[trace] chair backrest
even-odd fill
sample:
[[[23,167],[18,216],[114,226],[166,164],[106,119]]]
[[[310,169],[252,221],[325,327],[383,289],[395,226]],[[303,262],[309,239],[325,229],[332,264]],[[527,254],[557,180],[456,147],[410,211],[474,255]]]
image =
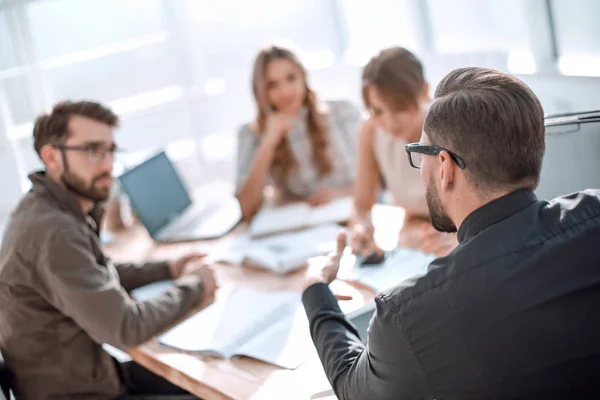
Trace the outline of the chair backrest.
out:
[[[600,189],[600,111],[588,112],[548,116],[545,121],[546,129],[546,150],[541,174],[540,183],[536,191],[537,197],[549,200],[567,194],[586,189]]]

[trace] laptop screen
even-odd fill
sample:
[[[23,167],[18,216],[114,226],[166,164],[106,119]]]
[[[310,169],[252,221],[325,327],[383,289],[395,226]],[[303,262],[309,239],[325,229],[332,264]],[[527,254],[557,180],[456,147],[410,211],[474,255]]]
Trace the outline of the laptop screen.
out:
[[[173,165],[164,152],[162,152],[121,175],[119,179],[125,192],[129,197],[132,206],[138,217],[152,236],[176,216],[185,210],[192,203],[189,195]]]

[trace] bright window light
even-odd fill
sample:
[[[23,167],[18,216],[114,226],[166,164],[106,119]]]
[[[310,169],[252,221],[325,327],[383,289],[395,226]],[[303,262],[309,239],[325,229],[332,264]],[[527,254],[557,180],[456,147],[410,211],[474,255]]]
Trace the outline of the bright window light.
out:
[[[203,91],[205,95],[211,97],[220,95],[224,93],[226,89],[226,82],[223,78],[214,77],[207,79],[203,86]]]
[[[236,135],[229,133],[221,131],[202,136],[200,145],[203,157],[206,161],[211,162],[226,160],[233,160],[236,147]],[[219,151],[215,151],[215,149],[219,149]]]
[[[192,139],[183,139],[177,141],[169,142],[166,146],[166,152],[169,158],[174,161],[188,159],[196,156],[196,142]]]
[[[528,51],[511,51],[508,56],[508,62],[507,64],[509,72],[516,74],[535,74],[537,70],[537,67],[535,59],[532,53]]]
[[[30,67],[28,66],[21,66],[19,67],[15,67],[3,70],[0,70],[0,80],[10,78],[21,76],[26,74],[30,71]]]
[[[33,122],[29,122],[22,124],[16,125],[8,129],[7,138],[8,136],[9,140],[13,141],[26,138],[32,136],[33,132]]]
[[[351,66],[360,67],[364,67],[372,57],[376,55],[376,53],[374,53],[368,49],[362,48],[350,48],[345,51],[344,56],[344,63]]]
[[[143,162],[149,158],[164,150],[171,161],[175,162],[195,157],[197,147],[196,142],[192,139],[183,139],[165,143],[163,146],[151,147],[136,151],[122,153],[118,155],[118,159],[115,165],[114,174],[118,175],[124,171]]]
[[[26,193],[32,188],[32,184],[28,177],[27,179],[24,179],[21,183],[21,189],[22,193]]]
[[[169,37],[169,33],[164,30],[159,32],[142,36],[136,38],[91,49],[48,59],[42,62],[42,68],[49,69],[75,64],[125,52],[166,42]]]
[[[143,93],[114,101],[110,103],[110,107],[118,114],[122,116],[127,116],[138,112],[142,112],[149,109],[177,101],[183,98],[185,93],[184,87],[176,85],[173,85],[153,91]]]
[[[304,64],[307,69],[312,70],[326,68],[332,66],[335,62],[335,56],[332,51],[328,50],[319,50],[317,51],[307,52],[302,55],[302,60]]]
[[[585,54],[579,54],[575,53],[573,54],[567,54],[559,57],[558,66],[559,70],[563,75],[572,76],[585,76],[596,77],[600,76],[600,56]]]

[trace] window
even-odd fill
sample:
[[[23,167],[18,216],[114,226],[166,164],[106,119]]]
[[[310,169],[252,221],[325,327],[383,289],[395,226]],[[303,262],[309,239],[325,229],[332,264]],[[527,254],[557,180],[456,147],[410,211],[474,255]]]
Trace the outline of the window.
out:
[[[418,51],[416,32],[418,28],[415,24],[415,19],[408,0],[374,0],[370,1],[360,0],[344,0],[339,3],[343,6],[341,11],[345,19],[347,30],[347,46],[343,59],[350,65],[362,66],[383,48],[394,46],[401,46],[413,51]]]
[[[151,149],[157,149],[169,142],[186,138],[190,136],[190,118],[188,110],[182,105],[173,107],[169,107],[149,113],[124,119],[121,124],[121,129],[119,130],[117,138],[119,145],[129,153]]]
[[[43,74],[50,97],[52,103],[65,98],[91,98],[101,101],[109,102],[143,92],[147,92],[167,86],[181,84],[182,80],[177,68],[175,57],[169,44],[165,43],[146,45],[139,48],[81,62],[44,70]]]
[[[5,97],[8,104],[8,117],[10,122],[14,125],[18,125],[26,123],[32,120],[35,114],[32,101],[30,97],[27,78],[26,76],[16,76],[18,77],[7,78],[0,80],[0,84],[3,88],[0,87],[0,90],[4,89]]]
[[[541,72],[554,73],[552,26],[544,11],[552,11],[562,73],[573,75],[600,75],[600,26],[596,20],[600,12],[600,2],[593,0],[487,0],[223,0],[212,2],[205,0],[0,0],[0,162],[8,182],[23,182],[28,172],[41,166],[31,144],[33,121],[37,114],[62,99],[94,99],[106,103],[120,115],[122,123],[116,138],[133,158],[159,147],[170,149],[177,159],[201,161],[203,180],[233,175],[236,132],[239,125],[252,119],[256,112],[250,86],[252,65],[259,47],[274,39],[293,42],[300,50],[299,56],[310,71],[310,83],[322,98],[346,98],[360,104],[360,68],[384,47],[401,46],[414,51],[423,60],[427,78],[433,85],[451,69],[468,65],[477,65],[509,70],[514,73],[534,73],[539,60]],[[539,90],[558,104],[568,90],[551,90],[542,85]]]
[[[551,2],[557,47],[559,55],[559,68],[562,73],[567,75],[600,76],[600,26],[597,21],[600,14],[600,2],[593,0],[574,0],[570,1],[554,0]]]
[[[474,0],[427,0],[433,33],[434,47],[440,53],[463,53],[493,51],[525,51],[530,48],[524,2],[520,0],[490,0],[486,1]]]
[[[14,16],[9,11],[0,12],[0,71],[19,66],[23,64],[23,59],[17,52],[17,48],[15,45],[16,41],[14,35],[10,32],[15,30],[15,25]]]
[[[26,9],[30,19],[33,39],[38,55],[44,60],[107,45],[112,43],[158,32],[165,29],[162,17],[160,0],[43,0],[29,3]]]
[[[184,2],[186,25],[186,35],[190,40],[189,52],[192,59],[192,67],[199,80],[222,78],[229,82],[233,79],[249,87],[250,72],[257,50],[275,37],[289,40],[304,51],[299,55],[307,67],[323,67],[334,62],[334,52],[336,45],[336,32],[333,22],[333,12],[328,3],[321,0],[255,0],[251,1],[223,0],[211,3],[209,8],[205,1],[188,0]]]
[[[28,69],[23,50],[19,44],[18,35],[19,29],[15,15],[12,9],[7,9],[0,13],[0,101],[4,100],[6,104],[4,119],[10,124],[20,124],[31,120],[33,113],[33,106],[30,96],[27,78]]]

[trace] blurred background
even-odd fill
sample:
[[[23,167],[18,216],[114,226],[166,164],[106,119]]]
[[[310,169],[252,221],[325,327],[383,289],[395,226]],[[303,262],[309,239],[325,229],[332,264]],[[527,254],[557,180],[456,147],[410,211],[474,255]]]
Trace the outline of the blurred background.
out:
[[[233,190],[236,135],[239,125],[254,118],[254,105],[250,88],[250,72],[257,49],[270,41],[284,39],[292,42],[302,50],[300,57],[309,70],[309,80],[322,99],[349,99],[360,107],[360,69],[379,49],[398,44],[415,52],[424,63],[432,94],[438,81],[450,70],[464,66],[485,66],[511,72],[527,82],[539,96],[547,113],[600,109],[600,0],[153,0],[0,0],[0,221],[29,187],[27,173],[42,166],[32,147],[32,123],[36,115],[63,99],[93,99],[109,104],[123,119],[116,139],[127,152],[118,164],[129,165],[164,147],[190,187],[215,184],[223,190]]]

